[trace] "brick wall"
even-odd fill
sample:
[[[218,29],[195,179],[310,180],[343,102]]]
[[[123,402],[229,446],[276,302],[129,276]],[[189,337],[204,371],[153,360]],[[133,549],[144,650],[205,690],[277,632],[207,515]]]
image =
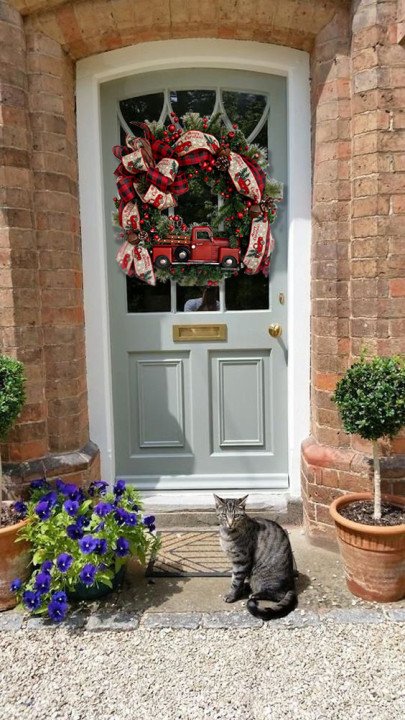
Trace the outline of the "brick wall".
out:
[[[0,238],[1,351],[19,358],[25,364],[27,401],[18,423],[2,446],[2,457],[11,488],[36,474],[79,473],[80,477],[99,473],[96,447],[89,442],[87,405],[81,256],[77,178],[77,158],[74,99],[74,64],[56,41],[24,26],[20,14],[3,0],[0,4],[1,74],[2,216]]]
[[[6,209],[1,232],[1,291],[6,310],[2,315],[2,347],[27,362],[29,400],[22,418],[4,450],[12,472],[21,473],[20,461],[29,461],[26,473],[34,472],[39,457],[50,473],[97,473],[97,450],[89,443],[84,355],[82,281],[78,213],[74,94],[74,64],[77,59],[118,47],[146,41],[198,36],[254,40],[282,44],[311,53],[313,164],[313,216],[311,354],[311,436],[303,444],[302,481],[307,528],[313,536],[334,537],[327,508],[334,496],[348,491],[365,489],[369,483],[368,446],[344,433],[330,396],[338,379],[366,342],[371,351],[389,354],[403,349],[405,341],[404,300],[404,151],[405,64],[403,0],[323,0],[320,4],[309,0],[161,0],[76,0],[0,0],[1,31],[5,40],[1,56],[5,61],[2,95],[3,150]],[[382,465],[389,479],[388,489],[400,488],[405,452],[403,435],[382,450],[388,456]]]
[[[358,358],[364,347],[371,354],[393,354],[405,350],[405,299],[404,290],[405,252],[404,155],[405,143],[404,120],[405,51],[398,43],[397,1],[361,0],[353,4],[347,41],[340,40],[335,44],[334,71],[346,67],[344,86],[336,80],[327,97],[316,92],[324,63],[323,35],[332,33],[337,17],[317,38],[313,55],[314,99],[314,203],[312,381],[312,436],[303,445],[302,479],[307,528],[312,536],[335,538],[327,506],[335,497],[349,491],[366,491],[371,489],[371,445],[357,437],[349,437],[341,429],[339,419],[329,397],[337,381],[348,364]],[[405,494],[405,457],[404,434],[400,435],[391,444],[382,442],[384,489],[394,494]],[[334,121],[338,117],[336,129],[323,131],[324,111]],[[323,195],[322,180],[328,180],[326,199]]]

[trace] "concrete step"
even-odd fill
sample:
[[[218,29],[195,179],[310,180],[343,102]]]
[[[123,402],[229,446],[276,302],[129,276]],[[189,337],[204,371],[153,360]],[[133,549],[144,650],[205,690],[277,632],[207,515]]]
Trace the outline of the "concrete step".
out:
[[[159,530],[170,529],[196,529],[200,530],[207,529],[212,529],[218,525],[218,521],[217,516],[214,510],[192,509],[183,509],[175,508],[173,509],[160,509],[154,512],[156,519],[156,526]],[[278,522],[282,525],[294,526],[298,526],[302,525],[303,518],[302,513],[302,505],[301,501],[290,500],[285,507],[277,507],[271,506],[263,509],[253,508],[247,512],[253,517],[270,519]]]

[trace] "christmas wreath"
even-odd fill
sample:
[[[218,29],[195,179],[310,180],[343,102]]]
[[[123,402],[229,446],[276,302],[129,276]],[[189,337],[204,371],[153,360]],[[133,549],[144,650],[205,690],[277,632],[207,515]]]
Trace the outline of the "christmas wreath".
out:
[[[118,227],[122,244],[117,254],[117,260],[122,270],[130,277],[135,276],[151,285],[173,279],[183,285],[203,285],[216,283],[242,270],[247,274],[268,273],[273,242],[270,226],[276,215],[276,204],[280,197],[280,184],[265,175],[268,164],[267,150],[248,142],[237,125],[227,128],[220,114],[209,119],[196,113],[189,113],[183,116],[181,125],[178,117],[172,112],[170,122],[167,126],[154,122],[134,123],[143,131],[143,137],[127,134],[125,145],[114,146],[113,152],[120,162],[115,172],[118,192],[115,202],[114,224]],[[167,209],[176,207],[178,197],[191,191],[200,183],[206,184],[213,195],[221,198],[220,204],[212,214],[206,226],[186,225],[178,214],[167,213]],[[210,245],[210,257],[206,258],[200,254],[193,260],[193,239],[199,229]]]

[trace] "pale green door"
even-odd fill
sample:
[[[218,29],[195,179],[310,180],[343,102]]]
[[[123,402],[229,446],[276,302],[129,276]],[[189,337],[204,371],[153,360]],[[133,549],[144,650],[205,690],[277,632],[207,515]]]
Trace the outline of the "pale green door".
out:
[[[272,229],[276,242],[269,279],[259,276],[230,279],[219,287],[219,310],[212,312],[184,312],[185,301],[201,294],[169,283],[152,288],[124,275],[114,260],[118,246],[111,229],[112,199],[116,192],[113,172],[117,163],[111,152],[112,146],[122,142],[131,120],[165,120],[172,110],[180,116],[191,110],[206,116],[221,109],[232,123],[237,122],[251,140],[269,146],[271,175],[284,183],[284,195],[288,192],[286,82],[284,77],[245,72],[190,69],[137,75],[101,85],[101,105],[107,246],[116,475],[144,489],[280,489],[288,487],[287,426],[287,208],[284,200]],[[176,342],[173,337],[173,325],[221,323],[227,327],[227,341]],[[203,221],[202,202],[197,209],[189,204],[185,195],[177,211],[188,221]],[[267,329],[276,322],[282,326],[282,338],[271,338]]]

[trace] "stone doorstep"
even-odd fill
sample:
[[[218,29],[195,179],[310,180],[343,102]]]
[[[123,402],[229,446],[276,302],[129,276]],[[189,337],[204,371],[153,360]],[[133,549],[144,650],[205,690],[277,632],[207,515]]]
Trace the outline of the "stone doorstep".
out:
[[[156,518],[156,525],[159,530],[174,529],[178,530],[207,529],[211,529],[219,524],[216,513],[213,509],[197,507],[187,507],[183,509],[177,506],[173,507],[159,507],[154,511],[152,502],[146,502],[146,508],[147,512],[153,512]],[[303,522],[302,501],[298,499],[296,500],[288,500],[287,504],[278,506],[271,504],[264,507],[258,506],[256,510],[255,506],[248,508],[248,513],[255,518],[268,519],[274,520],[283,525],[296,526],[301,526]]]
[[[99,609],[90,615],[75,611],[60,625],[56,625],[43,618],[28,618],[21,612],[9,611],[0,615],[0,632],[25,630],[30,631],[66,629],[71,630],[83,630],[87,632],[132,631],[142,628],[150,630],[174,629],[253,629],[276,626],[293,629],[330,624],[380,624],[386,622],[405,624],[405,608],[370,608],[334,609],[322,612],[298,608],[286,617],[265,623],[261,620],[252,616],[246,611],[204,613],[190,612],[146,612],[140,615],[126,610]]]

